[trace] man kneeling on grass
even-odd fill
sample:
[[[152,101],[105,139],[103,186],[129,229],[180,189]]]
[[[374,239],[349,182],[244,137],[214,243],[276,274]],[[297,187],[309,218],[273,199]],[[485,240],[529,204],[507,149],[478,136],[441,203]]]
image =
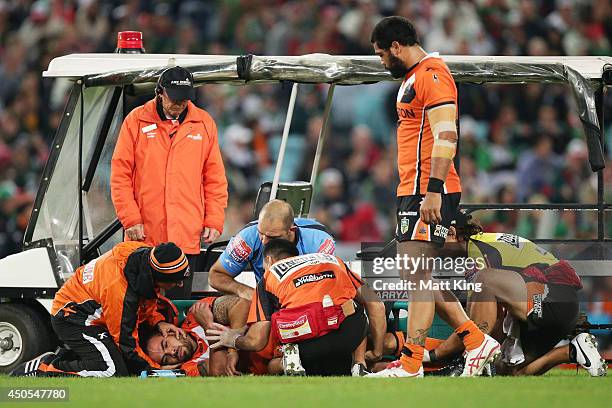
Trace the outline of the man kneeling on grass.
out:
[[[446,243],[456,248],[457,256],[486,259],[487,267],[474,274],[474,282],[482,289],[471,294],[467,307],[469,316],[483,331],[497,338],[502,343],[502,358],[496,361],[497,374],[508,375],[539,375],[562,363],[577,363],[587,370],[592,377],[606,375],[607,367],[597,350],[594,336],[581,332],[567,344],[557,347],[559,342],[570,338],[576,324],[579,308],[577,292],[582,286],[580,279],[570,264],[566,261],[557,259],[554,255],[526,239],[512,234],[482,233],[481,227],[470,221],[470,217],[463,214],[457,220],[456,226],[449,229]],[[427,354],[427,361],[443,360],[464,350],[458,334],[454,334]]]
[[[251,306],[248,319],[249,329],[231,329],[216,323],[206,332],[213,349],[225,347],[241,350],[256,351],[264,349],[273,330],[284,346],[283,352],[288,374],[324,375],[351,375],[352,355],[365,337],[369,325],[375,349],[382,354],[382,342],[386,326],[384,305],[378,300],[373,292],[366,287],[358,276],[351,272],[341,259],[332,255],[316,253],[299,256],[296,247],[292,242],[281,239],[272,239],[266,245],[263,252],[265,273],[258,285]]]
[[[138,344],[138,329],[143,321],[156,328],[164,337],[184,337],[184,331],[171,324],[163,321],[163,316],[156,311],[155,302],[161,291],[182,286],[183,282],[190,274],[187,258],[180,248],[173,243],[163,243],[153,248],[139,242],[129,242],[119,243],[111,250],[77,269],[73,276],[66,282],[56,294],[52,306],[51,324],[60,341],[69,347],[44,354],[15,368],[11,375],[20,376],[62,376],[103,377],[137,375],[144,370],[169,367],[157,364],[148,357]]]

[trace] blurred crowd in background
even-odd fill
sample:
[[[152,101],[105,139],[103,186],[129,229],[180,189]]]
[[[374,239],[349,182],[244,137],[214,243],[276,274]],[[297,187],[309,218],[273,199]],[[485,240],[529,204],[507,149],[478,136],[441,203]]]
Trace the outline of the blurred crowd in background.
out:
[[[442,54],[559,56],[610,55],[612,34],[612,9],[608,0],[417,0],[311,0],[297,1],[263,0],[187,1],[0,0],[0,258],[19,250],[41,174],[66,100],[67,87],[40,76],[52,58],[71,53],[114,51],[117,31],[142,30],[147,53],[296,55],[321,52],[331,54],[372,55],[370,32],[381,16],[403,15],[415,23],[425,50]],[[589,169],[583,132],[569,86],[531,84],[527,85],[459,85],[461,177],[464,203],[594,203],[596,199],[596,176]],[[398,82],[358,87],[341,87],[336,90],[329,132],[323,155],[311,215],[328,225],[339,242],[390,240],[395,226],[394,208],[397,177],[395,158],[395,98]],[[254,198],[261,182],[272,178],[290,92],[290,85],[225,86],[207,85],[199,88],[197,103],[210,112],[217,122],[230,186],[230,203],[224,236],[230,236],[252,218]],[[514,232],[530,238],[596,238],[596,214],[571,212],[498,212],[477,213],[486,231]],[[301,86],[283,170],[283,180],[309,180],[328,86]],[[607,149],[608,165],[605,170],[606,202],[612,202],[612,157]],[[605,117],[612,118],[612,98],[606,97]],[[606,140],[612,142],[612,120],[607,120]],[[612,218],[606,224],[612,237]]]

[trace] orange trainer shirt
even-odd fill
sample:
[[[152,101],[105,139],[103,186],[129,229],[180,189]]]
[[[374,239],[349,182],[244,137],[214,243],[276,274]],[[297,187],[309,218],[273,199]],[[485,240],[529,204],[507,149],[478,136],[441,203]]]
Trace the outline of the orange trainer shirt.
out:
[[[397,141],[398,147],[398,166],[400,181],[397,191],[397,196],[417,195],[426,193],[431,169],[431,156],[434,139],[427,116],[427,110],[445,104],[452,104],[457,105],[457,89],[449,69],[436,52],[428,55],[409,70],[398,92],[396,106],[398,117]],[[461,192],[460,179],[452,162],[450,169],[445,181],[443,193]]]
[[[217,126],[208,113],[189,102],[187,115],[183,121],[161,120],[154,99],[131,111],[126,118],[121,129],[111,163],[111,196],[118,217],[124,228],[143,223],[147,244],[154,245],[170,241],[175,242],[187,255],[200,253],[200,237],[203,227],[211,227],[222,233],[224,222],[224,214],[228,196],[226,176],[217,138]]]
[[[293,308],[317,302],[321,302],[327,293],[332,298],[334,305],[340,305],[348,300],[356,297],[357,291],[363,284],[360,278],[350,270],[342,260],[334,255],[315,253],[285,259],[275,263],[265,273],[258,285],[249,312],[248,323],[270,320],[273,313],[281,308]]]
[[[128,258],[133,252],[147,245],[131,241],[118,244],[111,250],[76,270],[74,274],[60,289],[56,294],[52,306],[51,315],[65,319],[71,323],[84,326],[96,325],[105,327],[122,353],[129,368],[134,368],[133,373],[148,366],[159,368],[144,352],[138,345],[138,326],[145,321],[153,327],[165,318],[157,312],[155,299],[144,300],[138,298],[133,291],[129,289],[124,270]]]

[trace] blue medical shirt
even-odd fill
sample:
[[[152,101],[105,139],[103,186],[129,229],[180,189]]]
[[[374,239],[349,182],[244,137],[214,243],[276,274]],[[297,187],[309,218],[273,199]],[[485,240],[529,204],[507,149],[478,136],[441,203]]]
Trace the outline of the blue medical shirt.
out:
[[[255,274],[256,282],[260,281],[264,273],[263,266],[263,244],[259,236],[257,228],[258,222],[254,221],[248,225],[235,236],[231,240],[219,259],[224,268],[234,277],[238,275],[245,270],[250,263]],[[335,244],[333,239],[322,224],[310,219],[296,218],[294,223],[297,227],[296,232],[297,241],[296,245],[300,255],[319,252],[322,253],[335,254]]]

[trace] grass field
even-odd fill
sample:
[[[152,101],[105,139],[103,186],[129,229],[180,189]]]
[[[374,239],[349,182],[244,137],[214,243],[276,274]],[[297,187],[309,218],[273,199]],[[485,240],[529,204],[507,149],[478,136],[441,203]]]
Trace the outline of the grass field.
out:
[[[244,407],[248,408],[277,406],[294,408],[301,407],[317,408],[326,407],[392,407],[443,406],[480,408],[485,406],[508,407],[568,407],[587,408],[612,406],[612,378],[591,378],[583,371],[556,370],[543,377],[519,378],[432,378],[405,380],[399,379],[260,377],[214,378],[86,379],[48,378],[22,378],[0,377],[0,387],[69,387],[69,403],[51,403],[52,407],[70,406],[75,407]],[[15,404],[0,402],[0,406],[13,406],[17,407],[40,406],[46,403],[22,403]]]

